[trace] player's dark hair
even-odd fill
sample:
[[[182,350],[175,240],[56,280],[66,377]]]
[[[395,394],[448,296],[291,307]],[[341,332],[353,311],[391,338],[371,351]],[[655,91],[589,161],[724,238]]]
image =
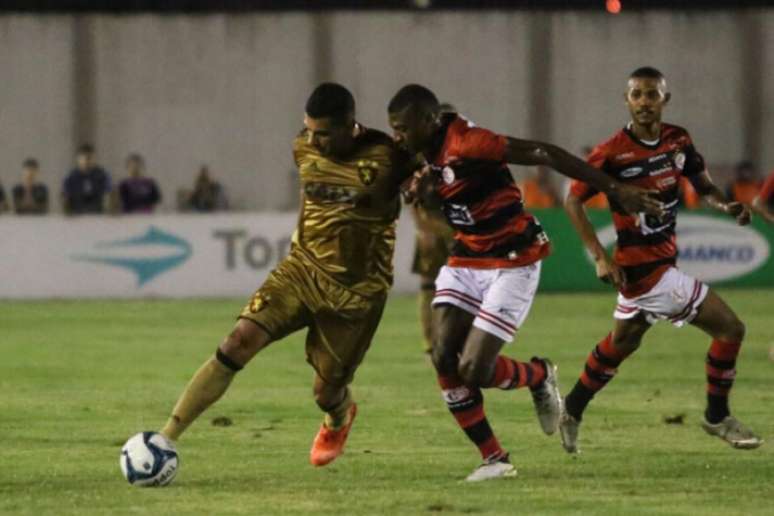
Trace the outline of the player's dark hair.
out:
[[[633,78],[652,79],[660,80],[665,79],[664,74],[656,68],[648,66],[644,66],[636,69],[630,74],[629,78]]]
[[[145,161],[142,155],[138,153],[132,153],[127,156],[126,161],[127,164],[131,162],[137,163],[139,166],[144,167],[145,165]]]
[[[312,118],[331,118],[334,122],[339,123],[345,122],[349,118],[354,116],[355,112],[355,102],[351,93],[342,85],[335,83],[322,83],[316,87],[308,99],[305,107],[305,111],[308,116]]]
[[[416,84],[410,84],[401,88],[394,96],[389,103],[388,108],[388,113],[397,113],[402,111],[409,107],[438,114],[439,108],[439,101],[433,92],[426,87]]]
[[[77,149],[77,154],[92,154],[96,151],[93,145],[89,143],[84,143],[80,145],[79,145]]]
[[[31,168],[38,169],[39,167],[39,162],[34,158],[30,157],[30,158],[25,159],[22,164],[23,169],[24,168]]]

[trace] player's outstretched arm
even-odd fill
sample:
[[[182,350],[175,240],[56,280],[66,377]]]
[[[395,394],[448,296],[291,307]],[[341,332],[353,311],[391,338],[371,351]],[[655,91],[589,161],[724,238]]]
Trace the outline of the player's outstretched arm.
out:
[[[712,181],[707,171],[705,170],[688,178],[696,191],[708,205],[717,210],[734,217],[739,225],[745,225],[749,224],[751,217],[750,209],[746,206],[736,201],[729,201],[726,196]]]
[[[584,200],[570,192],[565,200],[564,207],[572,223],[587,249],[594,258],[597,277],[604,282],[611,283],[618,289],[623,285],[625,278],[621,269],[614,263],[597,237],[596,231],[589,220],[583,205]]]
[[[760,195],[755,197],[752,203],[751,207],[753,211],[765,219],[768,223],[774,223],[774,212],[769,211],[767,206]]]
[[[624,210],[631,213],[642,212],[657,216],[663,215],[664,208],[661,202],[653,197],[657,192],[653,190],[648,190],[619,183],[558,146],[542,142],[530,141],[507,137],[506,156],[507,163],[522,165],[545,165],[568,177],[585,182],[616,201]]]

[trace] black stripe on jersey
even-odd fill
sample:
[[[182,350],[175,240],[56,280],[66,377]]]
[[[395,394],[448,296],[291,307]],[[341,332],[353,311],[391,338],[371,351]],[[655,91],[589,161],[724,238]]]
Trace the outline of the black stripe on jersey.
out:
[[[538,236],[544,231],[541,225],[532,220],[522,233],[518,234],[488,251],[479,253],[471,250],[464,246],[464,244],[457,240],[454,245],[452,255],[458,257],[489,258],[508,258],[510,253],[514,252],[518,253],[532,245]]]
[[[506,187],[513,185],[514,181],[508,169],[504,168],[494,172],[487,172],[486,175],[479,178],[471,179],[476,182],[471,184],[455,195],[444,199],[445,201],[470,206],[481,202],[494,193]]]
[[[617,232],[617,246],[620,248],[635,246],[655,246],[670,241],[675,233],[675,223],[655,233],[645,234],[638,230],[621,230]]]
[[[633,266],[623,266],[622,269],[628,283],[635,283],[647,276],[660,267],[664,265],[675,265],[676,261],[676,257],[672,257],[645,263]]]
[[[454,228],[462,233],[470,235],[481,235],[490,233],[500,228],[511,219],[519,215],[523,212],[523,205],[519,202],[515,202],[501,208],[488,218],[483,220],[477,221],[472,225],[452,224]]]
[[[484,159],[477,159],[465,158],[448,165],[454,172],[455,178],[458,180],[481,176],[490,179],[494,173],[500,172],[504,171],[512,181],[512,178],[509,169],[501,162]],[[434,167],[442,172],[444,167]]]

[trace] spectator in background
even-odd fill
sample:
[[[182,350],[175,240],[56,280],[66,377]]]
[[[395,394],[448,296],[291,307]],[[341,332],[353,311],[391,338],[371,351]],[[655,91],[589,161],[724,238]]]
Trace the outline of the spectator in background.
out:
[[[729,186],[726,193],[727,198],[733,199],[735,201],[750,206],[760,190],[760,183],[757,176],[757,172],[752,162],[744,160],[738,163],[734,170],[734,177],[733,181]]]
[[[76,168],[72,169],[64,181],[63,196],[65,213],[72,215],[83,214],[95,214],[104,212],[105,199],[111,190],[111,181],[108,172],[96,164],[94,147],[90,144],[83,144],[78,149],[76,156]]]
[[[584,204],[585,208],[598,209],[607,209],[608,207],[607,196],[601,193],[597,193],[597,194],[587,200]],[[594,148],[590,145],[585,145],[581,150],[581,155],[584,159],[588,159]],[[568,189],[570,181],[567,181]]]
[[[5,193],[1,183],[0,186],[0,213],[7,211],[8,207],[5,197]]]
[[[757,196],[753,199],[752,206],[753,210],[767,221],[774,224],[774,171],[772,171],[764,182],[763,186]]]
[[[228,210],[228,203],[224,191],[220,184],[212,179],[207,165],[203,165],[200,169],[194,188],[189,197],[188,206],[191,210],[201,212],[208,212]]]
[[[119,191],[122,213],[151,213],[162,198],[159,189],[155,180],[149,177],[143,175],[145,167],[144,159],[140,154],[134,153],[128,156],[126,160],[126,169],[129,177],[123,180],[119,186]]]
[[[523,203],[526,208],[548,208],[557,206],[559,200],[558,195],[555,191],[548,170],[538,167],[535,173],[526,177],[523,181],[521,185]]]
[[[12,193],[15,213],[20,215],[35,214],[46,214],[49,209],[49,199],[48,190],[45,184],[37,181],[37,177],[39,173],[39,162],[34,158],[28,158],[22,164],[22,179],[20,183],[14,186]]]

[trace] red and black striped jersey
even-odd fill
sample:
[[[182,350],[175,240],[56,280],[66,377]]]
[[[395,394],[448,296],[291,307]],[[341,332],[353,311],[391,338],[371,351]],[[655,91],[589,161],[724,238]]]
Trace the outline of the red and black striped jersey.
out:
[[[627,282],[621,293],[627,297],[635,297],[648,291],[656,284],[667,269],[675,264],[677,255],[675,230],[680,176],[690,177],[705,171],[704,159],[696,150],[687,131],[677,126],[662,123],[659,140],[652,142],[643,142],[632,133],[628,126],[603,143],[595,147],[587,159],[590,164],[616,180],[644,188],[658,190],[660,199],[668,212],[660,218],[641,213],[633,215],[625,213],[612,198],[609,202],[617,237],[613,260],[624,270]],[[571,193],[584,201],[599,192],[588,184],[575,180],[571,186]]]
[[[550,253],[548,238],[537,220],[523,209],[521,192],[513,180],[505,159],[506,137],[476,126],[464,118],[454,114],[444,116],[434,147],[434,157],[428,156],[436,181],[436,186],[446,218],[455,230],[455,243],[448,262],[450,266],[478,268],[507,268],[523,266],[542,259]]]

